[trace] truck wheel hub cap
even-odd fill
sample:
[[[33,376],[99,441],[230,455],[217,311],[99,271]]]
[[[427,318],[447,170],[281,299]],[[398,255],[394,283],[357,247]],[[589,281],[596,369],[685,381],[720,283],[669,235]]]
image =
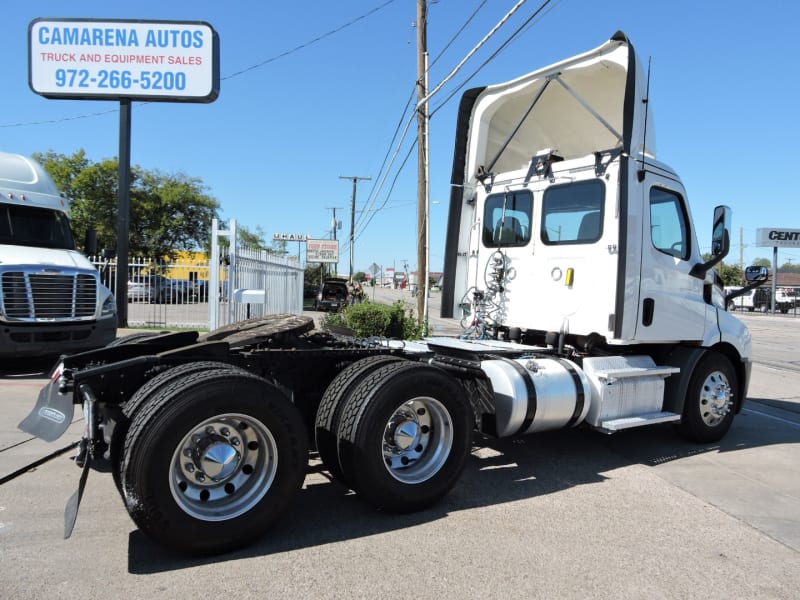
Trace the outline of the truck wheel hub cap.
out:
[[[199,423],[189,431],[177,445],[173,453],[169,473],[169,485],[170,491],[179,508],[193,517],[205,521],[223,521],[234,518],[253,508],[269,490],[276,475],[278,464],[278,449],[276,441],[268,427],[262,422],[252,416],[239,413],[228,413],[215,416]]]
[[[700,408],[701,416],[706,425],[710,426],[714,426],[719,424],[731,410],[732,398],[732,393],[730,385],[726,376],[720,372],[714,372],[709,374],[704,383],[701,391],[700,402]]]
[[[437,400],[430,397],[417,397],[399,406],[389,418],[384,429],[382,440],[383,461],[390,475],[402,483],[411,484],[418,484],[434,476],[445,464],[452,448],[454,427],[449,411]]]
[[[216,481],[224,479],[236,470],[239,462],[240,455],[231,445],[225,442],[214,442],[203,452],[198,462],[200,467],[205,474]]]

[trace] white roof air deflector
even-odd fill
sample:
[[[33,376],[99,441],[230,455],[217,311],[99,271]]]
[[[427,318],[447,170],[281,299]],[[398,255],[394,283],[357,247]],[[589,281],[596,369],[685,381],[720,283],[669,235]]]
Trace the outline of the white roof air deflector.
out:
[[[602,153],[627,151],[639,159],[642,152],[654,157],[654,128],[651,122],[645,129],[643,121],[652,119],[652,113],[645,109],[646,83],[641,69],[632,54],[633,50],[624,35],[619,34],[598,48],[505,83],[489,86],[480,93],[473,107],[465,170],[467,181],[478,174],[503,173],[528,168],[534,156],[547,149],[566,159]],[[636,75],[628,72],[632,65]]]
[[[602,117],[598,112],[594,110],[590,104],[585,101],[576,93],[559,77],[555,77],[555,80],[563,86],[577,101],[599,121],[617,138],[620,144],[623,142],[622,134],[619,132]]]

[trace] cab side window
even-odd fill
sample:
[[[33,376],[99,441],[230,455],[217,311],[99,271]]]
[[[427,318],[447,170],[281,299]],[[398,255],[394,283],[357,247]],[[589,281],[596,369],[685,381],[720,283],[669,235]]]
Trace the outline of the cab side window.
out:
[[[654,247],[659,251],[682,260],[686,260],[690,257],[691,251],[689,237],[688,217],[685,210],[682,198],[674,192],[660,188],[653,187],[650,192],[650,220],[651,240]]]

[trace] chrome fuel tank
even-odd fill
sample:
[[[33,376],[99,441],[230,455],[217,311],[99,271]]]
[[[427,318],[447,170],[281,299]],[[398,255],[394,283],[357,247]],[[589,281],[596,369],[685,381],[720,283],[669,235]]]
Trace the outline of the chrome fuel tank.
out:
[[[590,384],[586,376],[578,366],[566,359],[554,358],[525,358],[521,359],[494,359],[482,361],[481,367],[491,381],[496,405],[496,433],[499,438],[522,433],[529,433],[575,426],[582,422],[588,412],[591,400]]]

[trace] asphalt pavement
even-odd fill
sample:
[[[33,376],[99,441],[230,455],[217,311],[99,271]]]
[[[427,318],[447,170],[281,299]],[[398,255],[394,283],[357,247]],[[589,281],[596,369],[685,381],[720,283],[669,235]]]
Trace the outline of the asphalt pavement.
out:
[[[77,487],[79,473],[68,451],[0,485],[0,598],[155,598],[191,597],[346,598],[408,597],[425,599],[514,598],[767,598],[796,599],[800,591],[800,318],[743,316],[753,332],[755,363],[748,401],[727,436],[718,444],[698,445],[680,440],[668,425],[625,431],[609,436],[583,429],[499,440],[477,439],[462,479],[444,500],[428,510],[400,516],[375,512],[344,487],[328,480],[313,459],[304,485],[288,515],[260,541],[240,551],[211,559],[184,559],[165,552],[142,537],[128,517],[110,476],[91,472],[73,537],[62,540],[64,503]],[[80,437],[83,425],[77,415],[67,435],[48,445],[15,429],[44,383],[43,366],[28,363],[0,374],[0,480],[40,457],[60,451]]]

